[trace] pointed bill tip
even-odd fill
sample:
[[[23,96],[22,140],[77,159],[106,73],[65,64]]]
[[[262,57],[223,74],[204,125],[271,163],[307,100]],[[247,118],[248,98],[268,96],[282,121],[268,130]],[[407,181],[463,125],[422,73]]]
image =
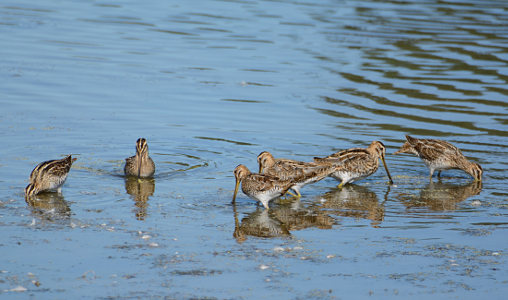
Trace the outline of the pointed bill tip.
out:
[[[390,184],[393,184],[393,181],[390,173],[387,166],[384,155],[382,156],[381,157],[382,161],[386,172],[389,179]]]

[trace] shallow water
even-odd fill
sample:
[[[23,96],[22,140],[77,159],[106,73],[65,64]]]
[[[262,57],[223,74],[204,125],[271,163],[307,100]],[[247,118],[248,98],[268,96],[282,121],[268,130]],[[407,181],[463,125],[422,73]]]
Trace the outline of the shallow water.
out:
[[[5,145],[0,152],[0,292],[2,297],[48,299],[101,298],[367,298],[420,298],[501,299],[508,291],[507,230],[508,60],[508,11],[504,1],[179,1],[125,2],[91,1],[20,1],[0,3],[0,105],[0,130]],[[387,163],[396,184],[389,186],[384,170],[339,191],[332,177],[304,188],[301,201],[279,199],[266,211],[242,194],[231,204],[234,185],[233,168],[240,163],[256,170],[256,156],[265,149],[277,156],[307,161],[349,147],[366,147],[372,140],[382,140],[390,154],[399,148],[406,134],[444,139],[457,145],[468,158],[483,165],[485,182],[481,186],[459,171],[444,171],[442,180],[429,183],[427,169],[417,157],[387,155]],[[26,203],[22,195],[30,173],[37,163],[72,153],[78,157],[60,194],[42,194],[35,203]],[[134,154],[135,140],[145,136],[157,168],[154,180],[128,181],[122,176],[124,159]]]

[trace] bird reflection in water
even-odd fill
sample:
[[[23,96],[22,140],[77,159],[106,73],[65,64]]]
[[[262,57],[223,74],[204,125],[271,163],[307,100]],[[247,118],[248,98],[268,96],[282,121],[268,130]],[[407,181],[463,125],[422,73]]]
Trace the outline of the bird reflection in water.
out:
[[[151,178],[144,179],[131,176],[127,176],[125,180],[125,188],[127,193],[132,196],[135,202],[135,209],[134,209],[136,220],[145,220],[147,213],[148,204],[149,196],[153,195],[155,188],[155,179]]]
[[[70,218],[71,214],[71,210],[69,204],[64,198],[62,194],[53,192],[45,192],[29,197],[25,197],[25,200],[31,209],[33,215],[38,217],[43,221],[53,221],[56,219],[66,219]]]
[[[455,210],[458,208],[458,204],[473,196],[480,194],[482,187],[482,181],[475,181],[462,185],[456,185],[439,181],[437,182],[431,182],[421,189],[418,194],[410,194],[404,193],[397,196],[398,200],[402,202],[408,209],[420,207],[425,207],[433,211],[440,211]]]
[[[346,217],[351,217],[359,219],[366,219],[371,220],[371,226],[377,228],[382,222],[384,220],[385,210],[384,204],[388,196],[390,190],[390,186],[387,186],[387,190],[385,194],[383,202],[379,202],[376,193],[370,191],[367,187],[358,185],[346,185],[341,189],[334,189],[321,196],[322,200],[321,209],[325,209],[328,213]]]
[[[233,203],[234,216],[235,222],[235,229],[233,235],[240,243],[245,241],[248,236],[260,237],[264,238],[287,237],[291,236],[290,231],[296,230],[300,230],[311,227],[315,227],[323,229],[330,229],[335,222],[333,218],[318,210],[301,207],[300,200],[296,200],[287,204],[279,204],[267,210],[258,207],[254,212],[250,213],[239,222],[236,203]]]
[[[233,235],[239,243],[243,242],[250,236],[266,238],[281,237],[286,237],[290,236],[290,232],[283,223],[274,216],[272,210],[262,209],[258,208],[253,212],[244,217],[241,222],[238,219],[238,213],[236,207],[236,203],[233,203],[234,216],[235,222],[235,229]]]
[[[282,204],[276,207],[273,211],[274,216],[279,220],[283,222],[290,231],[298,230],[302,230],[307,228],[314,227],[321,229],[331,229],[336,223],[335,219],[327,214],[327,212],[315,207],[303,207],[299,198],[288,204]]]

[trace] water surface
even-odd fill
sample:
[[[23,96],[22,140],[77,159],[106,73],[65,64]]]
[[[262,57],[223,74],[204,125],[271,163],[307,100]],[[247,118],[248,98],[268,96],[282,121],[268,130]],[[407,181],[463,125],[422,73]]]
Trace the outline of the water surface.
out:
[[[95,1],[20,1],[0,3],[0,106],[0,131],[4,142],[0,158],[0,292],[3,297],[25,299],[114,298],[275,298],[288,299],[380,298],[501,299],[508,291],[507,232],[508,58],[508,11],[504,1],[214,1],[152,1],[147,3]],[[241,163],[256,171],[256,156],[265,149],[276,156],[307,161],[350,147],[366,147],[374,140],[381,140],[388,148],[387,163],[396,184],[389,186],[384,170],[339,191],[332,177],[303,189],[301,201],[279,199],[267,211],[241,193],[235,206],[231,204],[234,181],[232,170]],[[417,157],[407,155],[393,156],[407,135],[445,139],[459,147],[468,158],[483,165],[484,184],[477,184],[460,171],[444,171],[442,180],[429,183],[427,169]],[[31,171],[40,161],[57,158],[74,153],[77,158],[61,194],[44,194],[34,203],[24,202],[23,191]],[[145,136],[157,168],[154,180],[132,181],[123,178],[123,159],[134,154],[135,140]]]

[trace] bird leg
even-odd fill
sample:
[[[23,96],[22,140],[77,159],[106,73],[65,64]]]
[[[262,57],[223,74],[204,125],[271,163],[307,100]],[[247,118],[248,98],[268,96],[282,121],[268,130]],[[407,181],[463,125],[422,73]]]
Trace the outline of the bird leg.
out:
[[[297,198],[299,198],[301,196],[300,193],[297,193],[296,195],[288,190],[286,193],[286,195],[289,194],[294,197]]]

